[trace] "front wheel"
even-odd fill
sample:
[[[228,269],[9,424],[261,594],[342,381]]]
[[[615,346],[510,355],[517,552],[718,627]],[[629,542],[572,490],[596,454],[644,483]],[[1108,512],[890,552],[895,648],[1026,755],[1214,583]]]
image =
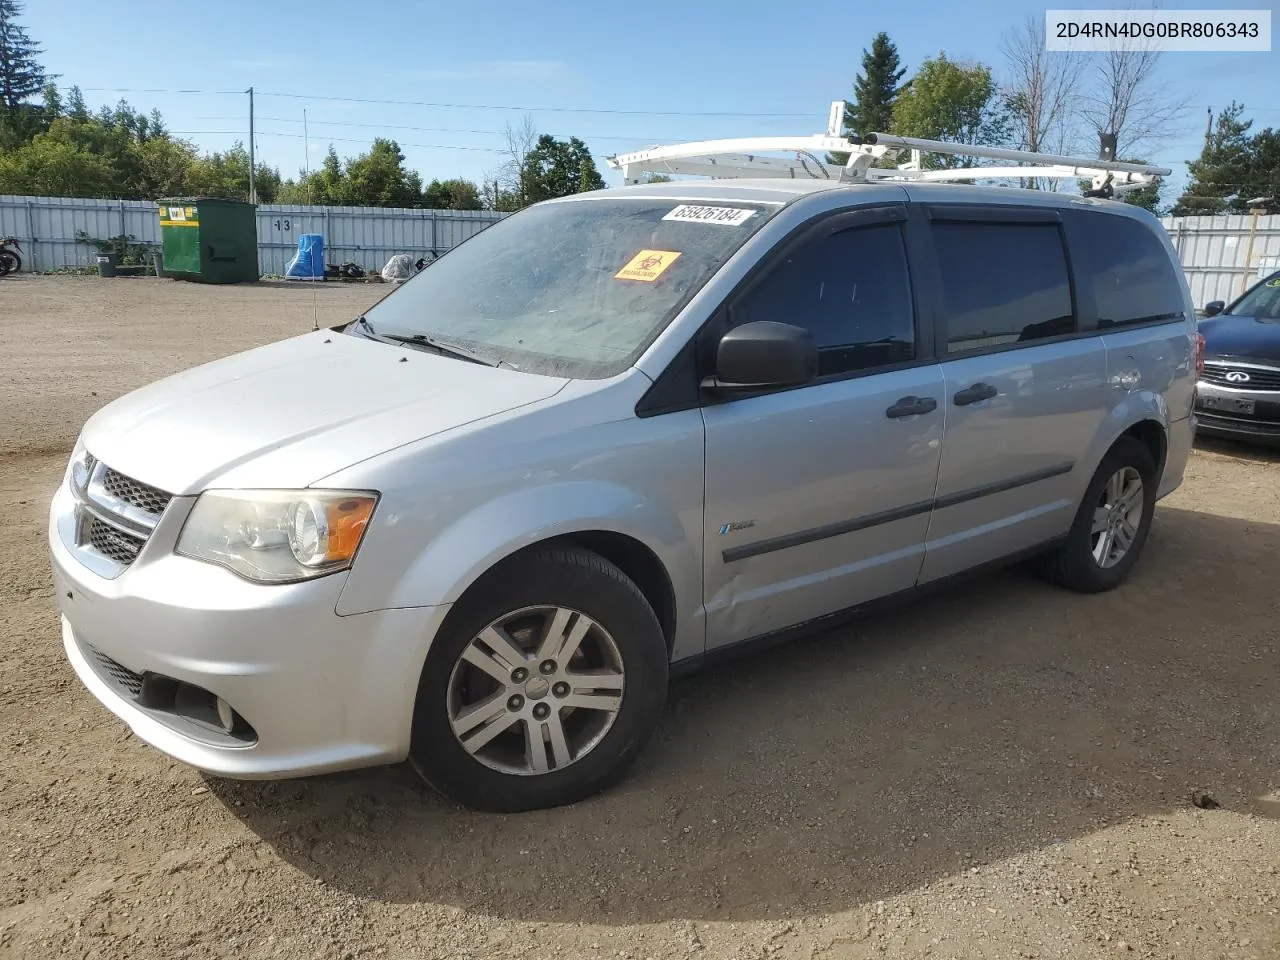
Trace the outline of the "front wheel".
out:
[[[617,567],[591,552],[562,546],[520,556],[491,571],[464,596],[431,647],[419,686],[410,755],[412,765],[436,790],[466,806],[493,812],[518,812],[580,801],[622,778],[656,725],[665,699],[668,671],[667,647],[654,611],[636,585]]]
[[[12,251],[6,250],[0,252],[0,276],[20,272],[21,268],[21,259],[18,254]]]
[[[1150,529],[1155,503],[1157,468],[1148,448],[1134,437],[1121,437],[1103,459],[1088,488],[1066,540],[1044,558],[1043,569],[1050,581],[1079,592],[1100,592],[1114,588],[1126,578],[1137,561]]]

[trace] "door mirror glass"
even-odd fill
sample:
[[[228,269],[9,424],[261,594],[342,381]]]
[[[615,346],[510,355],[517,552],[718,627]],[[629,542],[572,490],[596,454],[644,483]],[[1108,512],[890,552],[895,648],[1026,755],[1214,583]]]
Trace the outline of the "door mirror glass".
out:
[[[818,369],[818,350],[812,333],[804,328],[788,324],[769,321],[753,321],[726,332],[718,344],[716,362],[716,387],[731,389],[760,389],[798,386],[809,382],[816,377]]]
[[[1222,312],[1225,307],[1225,302],[1220,300],[1215,300],[1206,304],[1203,310],[1205,316],[1210,317],[1214,316]]]

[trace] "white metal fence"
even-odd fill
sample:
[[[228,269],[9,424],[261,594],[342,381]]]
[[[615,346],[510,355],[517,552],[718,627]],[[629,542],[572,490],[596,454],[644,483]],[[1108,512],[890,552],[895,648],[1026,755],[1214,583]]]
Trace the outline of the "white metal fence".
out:
[[[419,256],[429,252],[442,253],[503,216],[492,212],[386,208],[262,205],[257,212],[259,267],[263,274],[282,275],[302,233],[320,233],[324,238],[327,262],[355,261],[368,270],[379,270],[396,252]],[[76,240],[78,230],[95,240],[130,234],[142,242],[158,243],[161,237],[156,203],[146,201],[0,196],[0,235],[20,239],[27,269],[41,271],[93,263],[94,248]],[[1227,215],[1163,219],[1178,251],[1196,304],[1234,298],[1247,284],[1280,267],[1280,216]]]
[[[380,270],[391,256],[400,252],[416,257],[432,252],[440,254],[500,218],[501,214],[479,211],[280,205],[260,205],[257,209],[259,268],[263,274],[282,275],[303,233],[318,233],[324,236],[326,262],[339,263],[351,260],[372,271]],[[144,243],[160,243],[158,204],[148,201],[33,197],[0,195],[0,236],[17,238],[21,243],[25,270],[44,271],[92,264],[95,248],[76,239],[79,233],[100,241],[127,234]]]
[[[1280,268],[1280,216],[1224,215],[1171,218],[1164,218],[1163,223],[1177,249],[1197,308],[1213,300],[1230,301],[1263,276]]]

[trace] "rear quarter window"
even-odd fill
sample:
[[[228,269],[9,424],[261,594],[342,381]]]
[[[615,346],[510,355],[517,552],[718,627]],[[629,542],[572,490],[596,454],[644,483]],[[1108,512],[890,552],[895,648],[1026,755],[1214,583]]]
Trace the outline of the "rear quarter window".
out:
[[[1070,239],[1077,284],[1092,287],[1099,329],[1176,319],[1184,316],[1185,306],[1180,278],[1160,238],[1151,227],[1128,216],[1076,210],[1072,215]]]

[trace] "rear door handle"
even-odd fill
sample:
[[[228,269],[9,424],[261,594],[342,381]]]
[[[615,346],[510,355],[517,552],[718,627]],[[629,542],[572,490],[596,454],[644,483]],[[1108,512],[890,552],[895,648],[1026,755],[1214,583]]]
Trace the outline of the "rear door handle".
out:
[[[972,404],[996,397],[999,390],[994,386],[983,382],[979,382],[957,392],[953,398],[955,405],[963,406]]]
[[[902,418],[929,413],[935,410],[937,406],[936,399],[929,397],[906,396],[885,411],[888,418]]]

